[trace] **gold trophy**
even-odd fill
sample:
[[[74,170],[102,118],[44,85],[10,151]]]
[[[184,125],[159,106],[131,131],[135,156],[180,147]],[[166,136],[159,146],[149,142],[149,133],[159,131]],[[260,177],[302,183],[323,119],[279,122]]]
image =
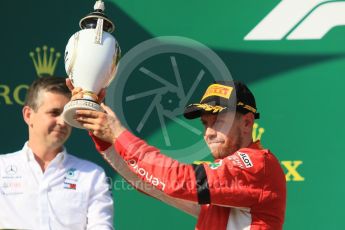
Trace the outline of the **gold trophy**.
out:
[[[83,128],[74,118],[75,110],[83,109],[103,111],[101,107],[97,102],[97,96],[102,88],[106,88],[115,77],[117,66],[121,53],[119,45],[114,36],[110,35],[114,30],[115,26],[104,13],[104,2],[101,0],[95,2],[94,11],[80,20],[79,25],[81,30],[72,35],[67,44],[65,52],[65,69],[74,87],[80,87],[83,91],[84,98],[73,100],[66,104],[64,108],[63,115],[64,120],[70,125],[77,128]]]

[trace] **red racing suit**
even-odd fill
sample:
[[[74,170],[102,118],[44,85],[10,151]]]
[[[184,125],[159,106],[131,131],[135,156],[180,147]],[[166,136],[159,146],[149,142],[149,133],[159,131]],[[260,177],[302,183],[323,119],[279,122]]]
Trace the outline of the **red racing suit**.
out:
[[[156,148],[151,146],[128,131],[124,131],[118,138],[114,144],[115,149],[127,163],[130,169],[142,180],[151,184],[169,196],[199,203],[201,207],[196,227],[197,230],[250,230],[278,230],[282,229],[285,214],[286,198],[286,185],[285,176],[278,160],[270,151],[261,147],[260,142],[255,142],[247,148],[240,149],[231,155],[210,164],[203,163],[198,165],[181,163],[164,155]],[[97,149],[101,152],[107,149],[109,145],[93,137]]]

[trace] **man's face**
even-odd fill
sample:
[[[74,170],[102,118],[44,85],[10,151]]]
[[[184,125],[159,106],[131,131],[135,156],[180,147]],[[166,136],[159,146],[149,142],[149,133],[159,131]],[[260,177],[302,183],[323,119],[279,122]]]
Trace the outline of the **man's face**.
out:
[[[243,140],[241,132],[241,116],[235,116],[235,112],[226,112],[216,115],[208,114],[204,114],[200,117],[205,129],[204,133],[204,137],[205,141],[210,149],[214,158],[216,159],[223,158],[233,153],[242,147],[243,143]]]
[[[65,123],[61,115],[65,104],[69,102],[69,98],[62,94],[43,91],[39,94],[38,110],[37,108],[37,112],[30,108],[23,108],[30,112],[28,115],[24,115],[26,121],[29,126],[30,140],[34,144],[38,145],[42,145],[47,148],[61,148],[64,143],[70,135],[71,131],[71,127]]]

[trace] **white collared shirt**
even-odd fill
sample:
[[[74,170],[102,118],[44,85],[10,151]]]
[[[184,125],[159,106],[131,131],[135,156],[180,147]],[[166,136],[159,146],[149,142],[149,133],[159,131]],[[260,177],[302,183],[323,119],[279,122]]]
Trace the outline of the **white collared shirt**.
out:
[[[26,143],[22,150],[10,154],[0,155],[0,228],[44,230],[89,230],[93,229],[100,230],[106,230],[113,229],[113,203],[106,177],[103,169],[92,162],[80,159],[67,153],[65,149],[56,156],[49,164],[44,173],[36,161],[32,152]]]

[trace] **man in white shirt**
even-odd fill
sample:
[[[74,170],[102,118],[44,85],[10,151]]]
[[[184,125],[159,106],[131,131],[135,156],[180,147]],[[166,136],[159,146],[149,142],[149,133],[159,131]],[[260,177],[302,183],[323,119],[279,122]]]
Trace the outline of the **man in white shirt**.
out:
[[[29,138],[22,149],[16,152],[3,155],[0,155],[0,229],[68,230],[88,229],[105,230],[113,229],[113,203],[106,177],[104,170],[95,164],[68,154],[63,145],[70,135],[71,127],[65,123],[61,116],[64,106],[71,99],[70,90],[66,87],[64,78],[44,77],[37,80],[30,86],[22,112],[24,120],[28,126]]]

